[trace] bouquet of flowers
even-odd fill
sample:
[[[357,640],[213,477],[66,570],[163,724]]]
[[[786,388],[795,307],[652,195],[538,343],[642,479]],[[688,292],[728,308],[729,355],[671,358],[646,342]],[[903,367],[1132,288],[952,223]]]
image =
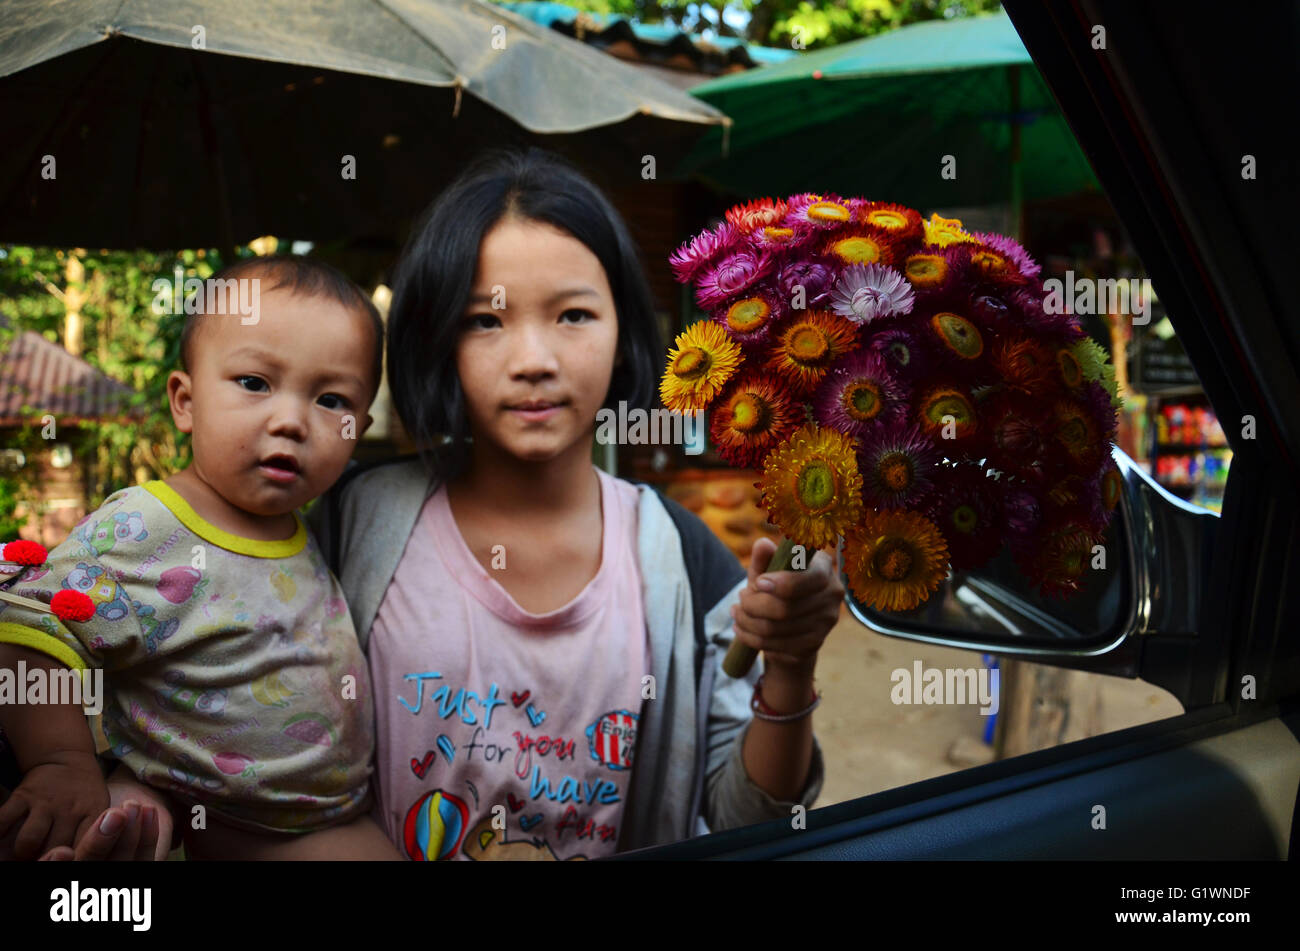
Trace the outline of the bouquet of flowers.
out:
[[[727,463],[760,471],[760,502],[785,537],[769,571],[787,567],[793,544],[822,549],[845,536],[844,569],[857,599],[882,611],[910,610],[928,599],[952,570],[979,567],[1007,545],[1020,570],[1044,593],[1064,596],[1077,591],[1120,496],[1120,475],[1109,454],[1119,405],[1113,365],[1072,316],[1047,312],[1039,267],[1016,241],[1001,235],[966,232],[959,222],[891,203],[802,193],[783,200],[762,199],[731,208],[722,223],[690,239],[669,260],[678,282],[693,284],[698,304],[712,316],[685,329],[671,349],[659,392],[667,408],[682,412],[708,411],[712,441]]]

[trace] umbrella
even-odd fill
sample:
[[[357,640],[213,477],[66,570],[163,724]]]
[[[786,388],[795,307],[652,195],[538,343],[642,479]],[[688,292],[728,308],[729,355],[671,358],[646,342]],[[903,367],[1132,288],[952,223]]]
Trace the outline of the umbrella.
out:
[[[832,190],[933,209],[1010,202],[1018,223],[1020,200],[1063,195],[1097,187],[1093,171],[1006,13],[916,24],[873,37],[806,54],[796,59],[694,86],[691,93],[723,110],[732,120],[727,157],[721,156],[720,134],[703,137],[681,167],[723,189],[746,196]],[[944,177],[945,156],[952,156],[952,177]]]
[[[264,233],[314,241],[389,233],[427,203],[438,188],[484,145],[530,141],[626,163],[628,176],[639,176],[647,152],[670,165],[708,125],[726,121],[714,108],[593,48],[479,0],[88,0],[55,5],[45,0],[7,0],[0,23],[0,98],[8,148],[0,151],[0,241],[122,247],[227,247]]]

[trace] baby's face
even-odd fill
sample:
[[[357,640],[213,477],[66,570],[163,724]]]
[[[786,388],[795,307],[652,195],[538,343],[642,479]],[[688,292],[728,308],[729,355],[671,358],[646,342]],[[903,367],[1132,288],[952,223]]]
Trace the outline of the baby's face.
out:
[[[192,319],[211,321],[196,337],[189,383],[173,402],[173,415],[180,430],[191,433],[196,473],[230,504],[255,515],[273,516],[288,513],[327,490],[341,474],[370,419],[367,411],[374,387],[372,363],[376,342],[367,317],[325,297],[300,295],[278,288],[260,293],[259,321],[245,325],[239,316],[200,316]]]

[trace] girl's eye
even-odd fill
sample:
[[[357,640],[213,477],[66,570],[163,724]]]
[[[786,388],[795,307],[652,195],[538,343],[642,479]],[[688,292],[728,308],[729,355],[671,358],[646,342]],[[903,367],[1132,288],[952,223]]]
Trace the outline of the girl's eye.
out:
[[[579,323],[589,320],[595,319],[595,315],[591,311],[580,309],[570,309],[561,314],[561,321],[565,321],[567,317],[572,319],[570,322]]]
[[[472,314],[464,319],[463,326],[467,329],[491,329],[496,326],[500,326],[500,320],[496,316],[486,313]]]
[[[319,399],[318,402],[330,409],[339,409],[346,408],[349,404],[346,398],[337,394],[330,393],[322,395]]]
[[[244,375],[236,378],[236,382],[244,388],[252,392],[262,392],[267,386],[266,382],[258,377],[250,375]]]

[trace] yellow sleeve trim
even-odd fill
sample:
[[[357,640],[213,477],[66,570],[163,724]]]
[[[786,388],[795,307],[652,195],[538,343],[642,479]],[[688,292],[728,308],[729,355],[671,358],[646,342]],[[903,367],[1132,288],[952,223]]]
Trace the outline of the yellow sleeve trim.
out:
[[[262,558],[286,558],[297,554],[305,548],[307,537],[306,525],[297,512],[293,512],[297,528],[295,534],[287,539],[270,541],[245,538],[225,531],[205,520],[173,489],[160,480],[154,480],[144,484],[144,488],[157,498],[187,528],[203,539],[235,553]]]
[[[45,654],[75,670],[86,670],[86,664],[75,651],[57,638],[37,629],[13,623],[0,623],[0,643],[8,643],[32,649]]]

